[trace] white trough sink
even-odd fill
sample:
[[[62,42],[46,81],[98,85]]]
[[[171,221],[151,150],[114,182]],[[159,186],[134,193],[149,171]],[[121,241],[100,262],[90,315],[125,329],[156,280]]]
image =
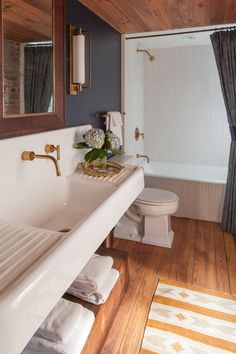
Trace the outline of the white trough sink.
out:
[[[0,353],[9,354],[19,354],[47,315],[115,225],[120,218],[144,187],[143,174],[142,168],[126,167],[120,176],[106,181],[87,177],[77,172],[70,175],[63,179],[55,177],[52,184],[41,180],[39,187],[29,190],[23,188],[19,193],[15,190],[12,196],[6,196],[3,207],[0,203],[0,247],[1,251],[0,256],[0,330],[1,335],[0,348]],[[66,233],[57,232],[62,229],[72,229]],[[4,200],[4,190],[2,196]]]

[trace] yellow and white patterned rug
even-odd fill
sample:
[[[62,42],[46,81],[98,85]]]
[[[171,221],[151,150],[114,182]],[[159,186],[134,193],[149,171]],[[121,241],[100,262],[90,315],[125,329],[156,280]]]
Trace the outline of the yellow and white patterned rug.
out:
[[[220,295],[215,292],[176,282],[160,280],[155,293],[148,317],[141,349],[140,354],[150,354],[154,353],[163,354],[177,353],[200,354],[211,354],[236,353],[236,296],[227,295],[227,294]]]

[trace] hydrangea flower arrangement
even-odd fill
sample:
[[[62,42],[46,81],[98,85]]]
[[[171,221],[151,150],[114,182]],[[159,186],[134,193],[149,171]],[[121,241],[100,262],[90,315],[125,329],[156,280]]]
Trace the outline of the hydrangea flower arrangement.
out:
[[[95,160],[102,159],[106,158],[109,153],[118,154],[122,154],[125,152],[120,149],[120,140],[118,136],[109,130],[105,132],[101,129],[96,129],[94,128],[89,130],[84,134],[83,139],[84,137],[84,142],[78,143],[73,148],[80,149],[93,149],[86,153],[84,158],[86,162],[91,162]]]

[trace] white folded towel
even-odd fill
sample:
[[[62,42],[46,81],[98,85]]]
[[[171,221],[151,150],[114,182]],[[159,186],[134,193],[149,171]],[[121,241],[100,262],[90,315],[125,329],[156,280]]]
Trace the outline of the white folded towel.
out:
[[[107,277],[104,282],[104,284],[93,293],[88,292],[84,291],[79,291],[78,288],[73,287],[74,282],[71,286],[67,291],[70,294],[74,296],[82,299],[86,301],[97,305],[102,304],[106,301],[109,295],[116,283],[119,277],[119,272],[115,269],[111,269]]]
[[[108,117],[106,120],[106,127],[107,131],[109,129],[115,134],[119,137],[120,141],[120,145],[123,145],[122,124],[123,125],[121,113],[119,112],[115,112],[111,111],[107,113]]]
[[[30,341],[24,349],[21,354],[66,354],[64,346],[60,344],[51,341],[44,338],[40,337],[35,334],[31,339]]]
[[[94,316],[93,312],[87,309],[82,307],[83,312],[78,321],[76,325],[76,329],[71,336],[66,342],[59,342],[53,341],[41,336],[38,329],[35,334],[25,348],[21,354],[79,354],[82,350],[89,334],[91,329],[94,322]],[[73,305],[78,305],[77,303]]]
[[[82,308],[84,309],[83,314],[79,322],[79,326],[78,331],[75,332],[72,339],[65,345],[66,353],[67,354],[79,354],[82,350],[85,344],[90,332],[94,322],[95,318],[94,313],[86,308]]]
[[[84,291],[92,293],[96,291],[96,289],[102,286],[113,264],[113,259],[109,256],[102,256],[94,254],[82,270],[73,283],[73,287],[81,291]]]
[[[49,314],[37,331],[39,335],[52,341],[66,343],[71,337],[78,328],[78,325],[81,318],[83,316],[84,310],[83,306],[69,301],[61,298],[54,308]]]
[[[107,112],[107,115],[109,115],[111,120],[111,125],[114,127],[119,127],[123,125],[122,117],[120,112],[115,111],[114,111]]]

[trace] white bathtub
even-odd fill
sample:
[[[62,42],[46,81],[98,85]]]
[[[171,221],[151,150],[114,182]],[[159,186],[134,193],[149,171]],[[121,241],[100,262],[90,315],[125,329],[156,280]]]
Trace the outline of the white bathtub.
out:
[[[179,207],[177,211],[174,215],[180,217],[184,217],[201,220],[220,222],[222,217],[225,189],[227,174],[227,168],[214,166],[194,165],[151,161],[148,165],[145,158],[137,159],[135,156],[126,155],[113,157],[114,161],[125,164],[138,165],[144,167],[145,177],[145,187],[158,188],[171,191],[178,195],[179,199]]]
[[[145,175],[150,176],[154,176],[170,178],[192,181],[210,183],[225,184],[227,176],[227,168],[225,167],[210,166],[198,165],[182,164],[162,162],[152,161],[148,164],[144,164],[143,167],[144,167]]]
[[[185,217],[202,220],[206,220],[219,222],[221,221],[223,206],[227,173],[227,168],[221,167],[197,165],[180,164],[151,161],[150,164],[144,164],[145,178],[145,183],[146,187],[158,188],[172,191],[178,195],[180,201],[178,210],[174,216]]]

